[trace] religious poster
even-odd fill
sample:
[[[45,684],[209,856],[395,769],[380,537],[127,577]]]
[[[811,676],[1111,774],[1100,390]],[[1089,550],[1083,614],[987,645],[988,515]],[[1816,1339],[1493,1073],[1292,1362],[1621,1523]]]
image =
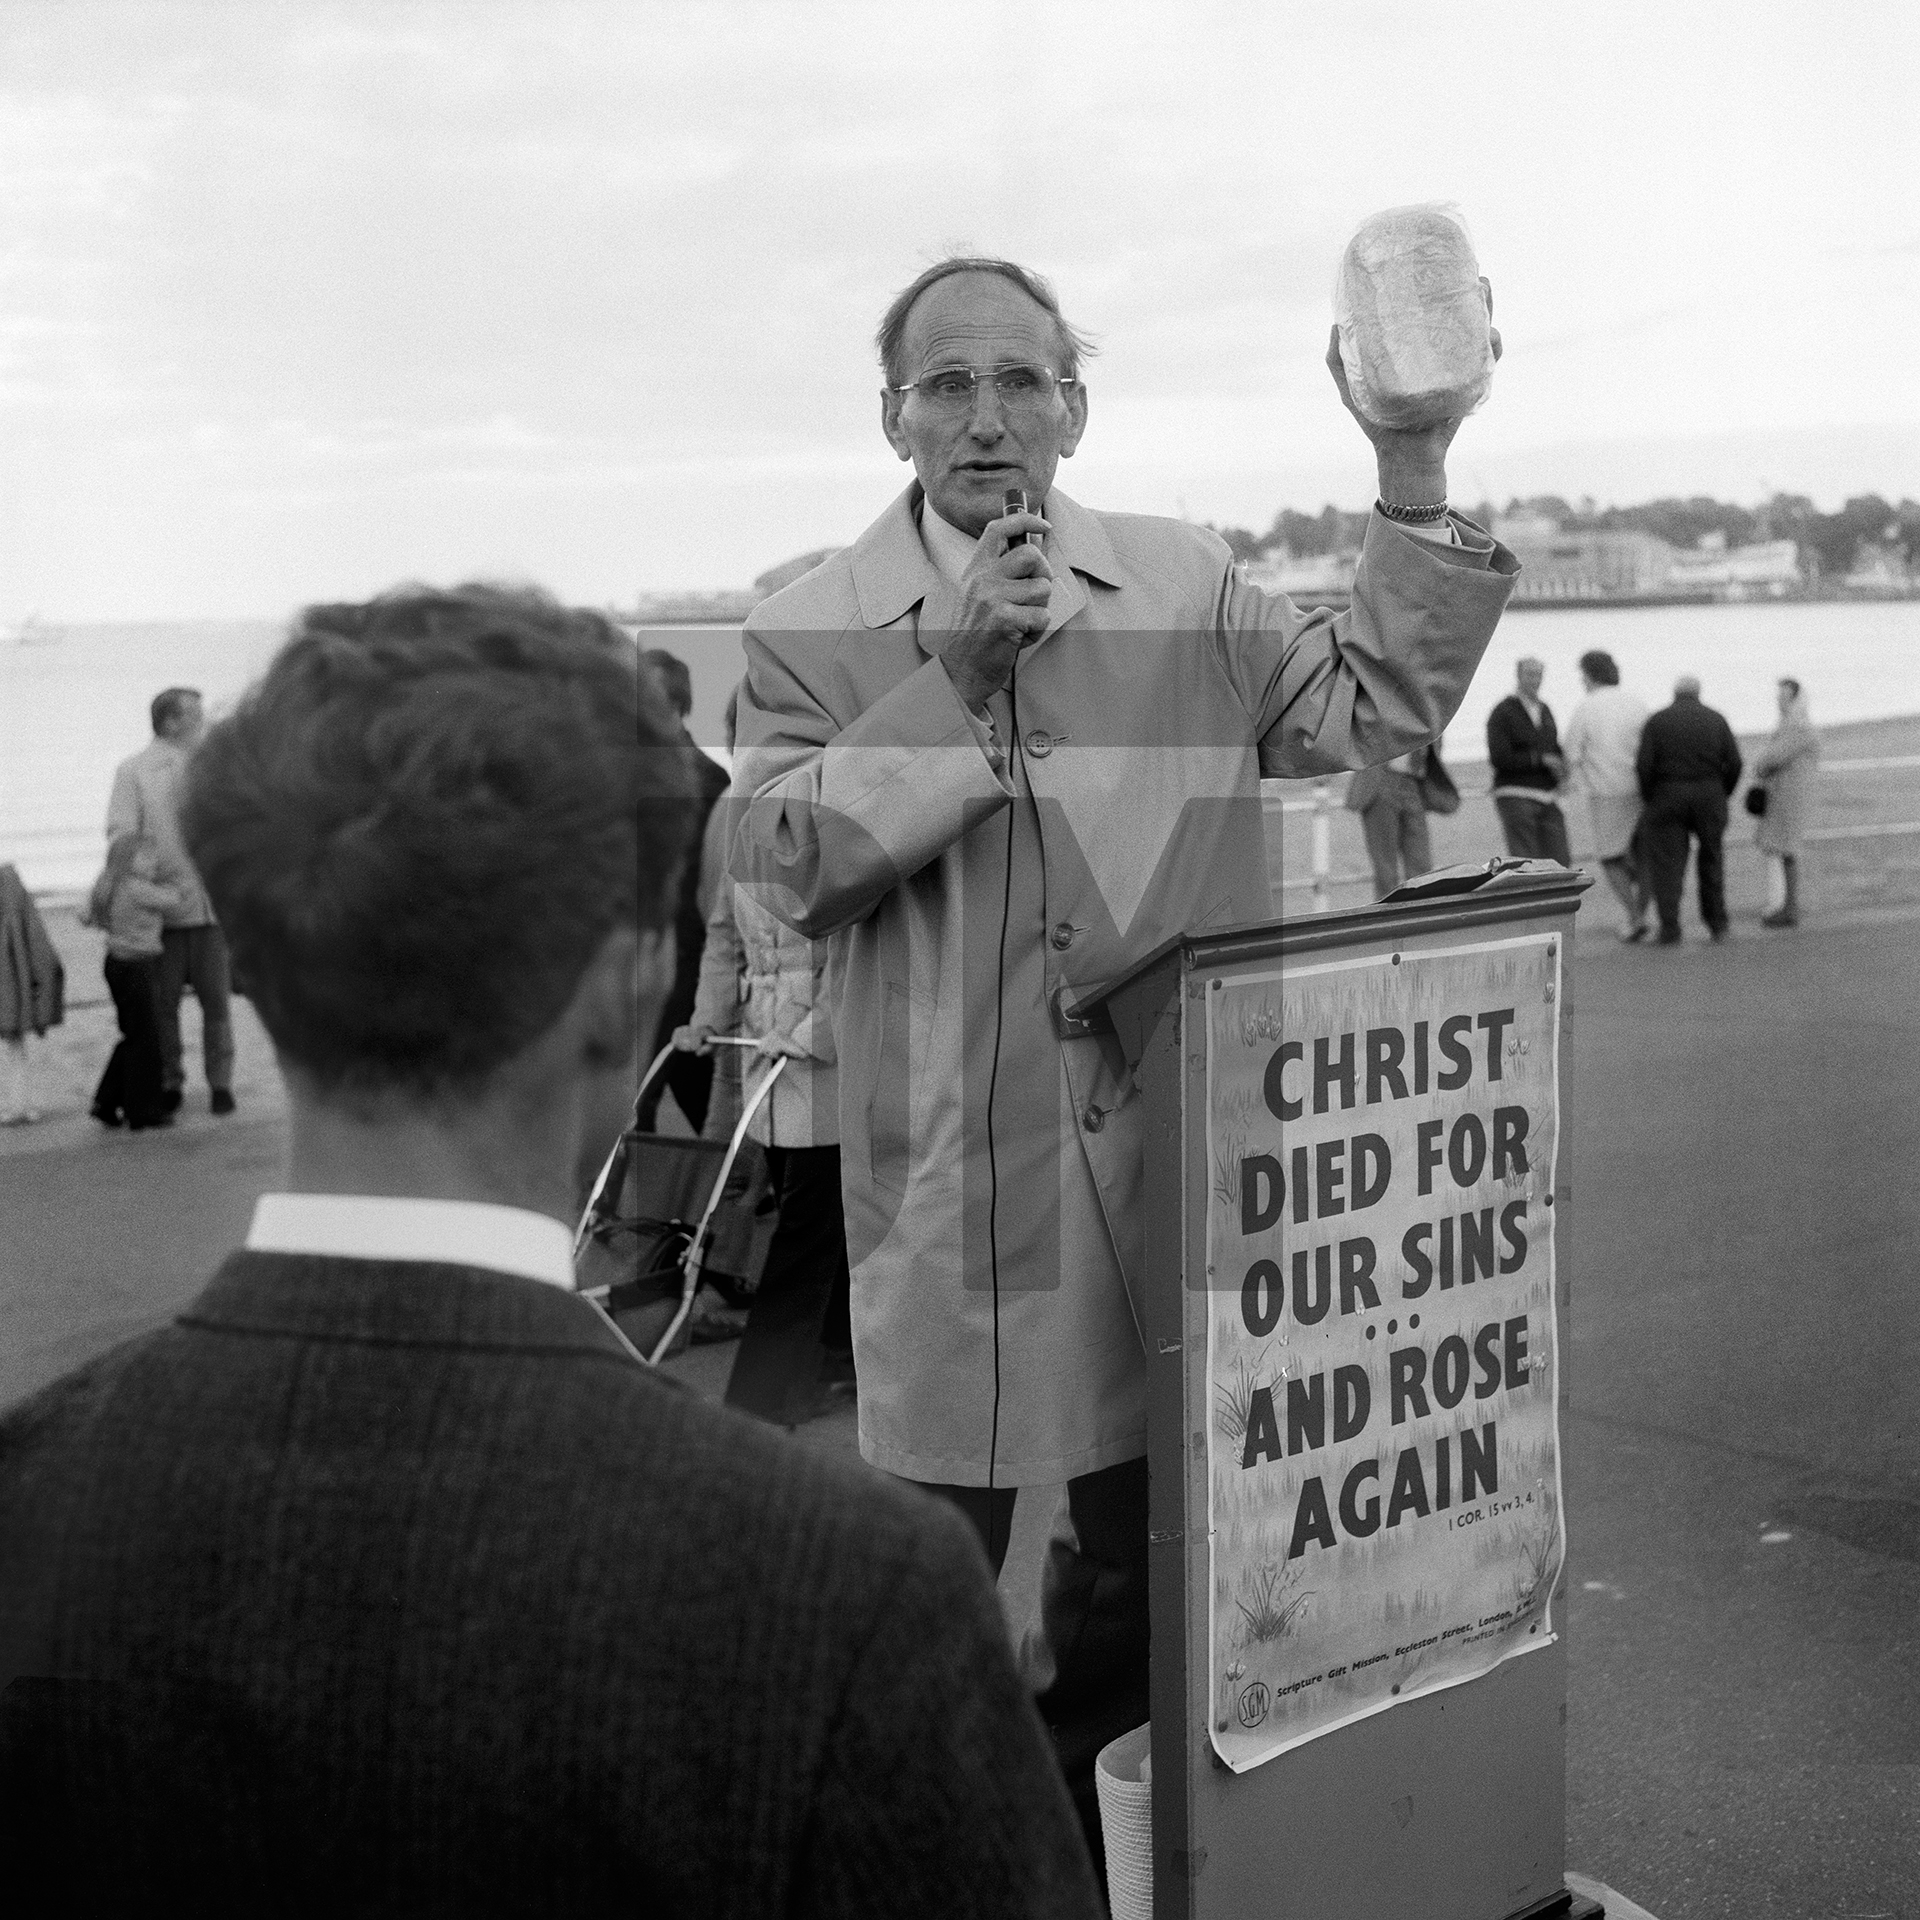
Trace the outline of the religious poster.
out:
[[[1377,955],[1212,982],[1207,997],[1211,1738],[1224,1763],[1239,1772],[1346,1723],[1473,1677],[1552,1640],[1551,1600],[1565,1553],[1558,1451],[1552,1195],[1558,1125],[1558,935],[1540,934],[1449,949]]]

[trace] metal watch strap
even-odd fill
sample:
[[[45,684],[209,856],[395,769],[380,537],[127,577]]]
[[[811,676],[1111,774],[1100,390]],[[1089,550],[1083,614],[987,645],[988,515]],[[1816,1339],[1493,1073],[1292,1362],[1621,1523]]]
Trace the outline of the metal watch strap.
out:
[[[1431,504],[1407,505],[1390,504],[1381,499],[1376,499],[1376,507],[1385,517],[1398,522],[1413,524],[1431,524],[1445,519],[1449,511],[1446,500]]]

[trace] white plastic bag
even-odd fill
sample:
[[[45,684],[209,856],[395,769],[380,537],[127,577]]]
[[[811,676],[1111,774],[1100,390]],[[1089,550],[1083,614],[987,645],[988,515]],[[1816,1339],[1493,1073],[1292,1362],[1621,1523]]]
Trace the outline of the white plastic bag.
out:
[[[1150,1747],[1151,1726],[1148,1722],[1109,1742],[1096,1757],[1095,1779],[1107,1867],[1109,1903],[1112,1920],[1153,1920],[1152,1798]]]
[[[1343,253],[1334,288],[1334,313],[1349,391],[1357,410],[1376,426],[1420,430],[1478,409],[1490,389],[1493,365],[1487,283],[1480,277],[1471,238],[1457,207],[1447,202],[1386,209],[1363,222]]]

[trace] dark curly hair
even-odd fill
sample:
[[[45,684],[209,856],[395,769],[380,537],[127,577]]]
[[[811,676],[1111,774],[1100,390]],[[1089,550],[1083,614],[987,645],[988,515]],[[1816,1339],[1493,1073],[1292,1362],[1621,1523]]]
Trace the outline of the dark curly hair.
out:
[[[367,603],[310,606],[264,676],[208,735],[189,764],[183,830],[248,993],[283,1059],[328,1092],[398,1092],[425,1099],[476,1087],[558,1018],[606,935],[620,925],[661,926],[671,919],[678,870],[694,824],[690,778],[674,721],[628,639],[597,613],[566,608],[532,590],[469,586],[443,591],[406,586]]]

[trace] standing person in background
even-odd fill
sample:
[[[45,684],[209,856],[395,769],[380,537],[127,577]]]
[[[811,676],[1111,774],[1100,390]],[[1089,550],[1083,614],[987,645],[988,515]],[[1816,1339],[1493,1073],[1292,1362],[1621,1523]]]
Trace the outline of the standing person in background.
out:
[[[713,889],[692,1019],[673,1035],[676,1048],[711,1057],[713,1035],[737,1033],[758,1042],[743,1088],[748,1093],[778,1057],[788,1062],[749,1124],[749,1133],[765,1150],[780,1216],[725,1392],[726,1403],[777,1425],[796,1426],[819,1410],[832,1382],[852,1380],[849,1274],[840,1181],[837,1057],[826,980],[828,945],[789,930],[724,873],[724,845],[738,820],[739,800],[729,794],[709,817],[707,840],[722,840],[722,867]],[[731,754],[738,691],[728,707],[727,736]]]
[[[1517,664],[1517,689],[1494,707],[1487,721],[1488,752],[1493,776],[1492,793],[1510,854],[1519,858],[1545,858],[1572,865],[1564,817],[1555,797],[1566,776],[1553,715],[1540,696],[1545,667],[1539,659],[1525,656]]]
[[[694,742],[686,724],[693,708],[692,679],[686,664],[666,649],[652,649],[642,656],[679,719],[681,748],[695,781],[697,813],[689,855],[682,868],[675,920],[676,970],[673,984],[662,1010],[651,1048],[656,1055],[692,1015],[707,921],[701,905],[701,862],[697,856],[708,817],[729,783],[727,773]],[[639,1104],[635,1122],[641,1131],[654,1131],[660,1099],[668,1089],[696,1135],[704,1130],[713,1077],[712,1058],[676,1051]]]
[[[1676,679],[1672,703],[1646,721],[1635,766],[1645,809],[1642,832],[1660,924],[1659,945],[1680,944],[1680,905],[1691,837],[1697,844],[1697,880],[1701,914],[1716,944],[1728,936],[1722,843],[1727,820],[1727,800],[1738,783],[1743,761],[1725,716],[1701,702],[1699,679],[1689,675]]]
[[[165,915],[179,911],[187,890],[170,876],[162,878],[154,845],[139,836],[126,835],[115,841],[89,901],[89,917],[107,933],[104,975],[115,1006],[121,1036],[98,1083],[91,1109],[93,1117],[111,1129],[125,1123],[132,1132],[173,1125],[174,1111],[165,1101],[158,1013]]]
[[[1799,914],[1799,851],[1811,802],[1811,784],[1819,759],[1819,743],[1810,722],[1805,697],[1798,680],[1783,676],[1777,687],[1780,723],[1753,763],[1752,778],[1766,798],[1758,823],[1757,846],[1779,866],[1782,881],[1780,905],[1762,916],[1762,926],[1778,929],[1797,926]]]
[[[14,866],[0,864],[0,1126],[31,1125],[41,1117],[35,1103],[30,1042],[63,1020],[64,967],[35,905]]]
[[[1359,815],[1374,876],[1376,899],[1383,899],[1405,881],[1430,870],[1433,865],[1423,778],[1439,758],[1436,747],[1420,747],[1374,767],[1362,768],[1351,777],[1343,804]]]
[[[1620,687],[1618,667],[1609,653],[1594,649],[1582,655],[1578,663],[1587,695],[1570,714],[1563,742],[1567,772],[1586,792],[1596,856],[1627,917],[1620,938],[1635,943],[1647,936],[1650,895],[1636,837],[1642,806],[1636,768],[1640,740],[1648,715],[1644,705]]]
[[[179,798],[189,756],[205,725],[199,691],[173,686],[156,695],[149,708],[154,737],[145,749],[121,763],[115,775],[105,828],[110,845],[129,833],[149,841],[160,865],[180,888],[179,902],[166,916],[156,980],[156,1009],[165,1105],[170,1112],[181,1105],[185,1077],[179,1021],[181,991],[190,983],[201,1011],[204,1068],[214,1115],[232,1114],[235,1104],[232,1092],[233,1042],[230,1010],[231,978],[227,946],[180,833]]]

